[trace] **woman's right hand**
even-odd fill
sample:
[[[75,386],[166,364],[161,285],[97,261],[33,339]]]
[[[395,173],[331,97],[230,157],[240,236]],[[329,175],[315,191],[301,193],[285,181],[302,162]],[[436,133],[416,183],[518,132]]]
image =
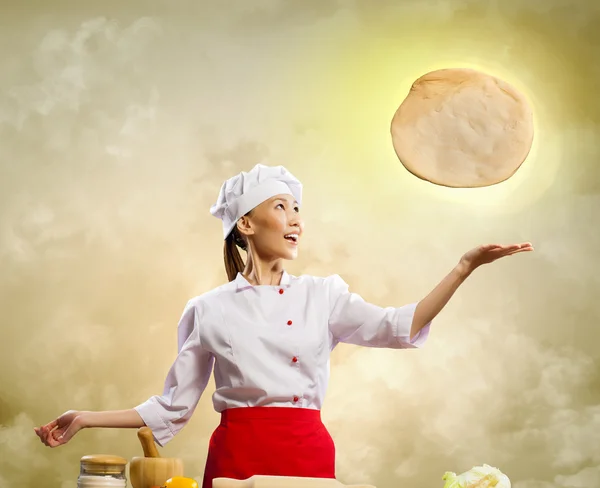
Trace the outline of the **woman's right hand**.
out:
[[[56,447],[65,444],[80,430],[84,427],[82,414],[84,412],[73,410],[69,410],[51,422],[41,427],[34,427],[34,430],[44,444],[49,447]]]

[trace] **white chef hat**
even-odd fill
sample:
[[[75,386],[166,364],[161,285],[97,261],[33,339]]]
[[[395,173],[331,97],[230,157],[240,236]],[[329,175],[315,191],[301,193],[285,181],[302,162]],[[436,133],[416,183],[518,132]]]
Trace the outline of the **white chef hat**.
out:
[[[224,182],[222,186],[216,203],[211,206],[210,213],[214,216],[221,219],[223,223],[224,240],[235,226],[238,219],[263,202],[272,197],[279,194],[289,194],[293,196],[300,207],[302,199],[302,184],[288,171],[282,166],[272,167],[258,164],[248,172],[242,172]]]

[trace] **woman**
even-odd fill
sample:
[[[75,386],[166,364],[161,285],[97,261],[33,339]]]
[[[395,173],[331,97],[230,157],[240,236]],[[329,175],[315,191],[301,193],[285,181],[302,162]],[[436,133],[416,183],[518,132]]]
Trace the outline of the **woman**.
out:
[[[69,411],[35,431],[45,445],[54,447],[67,443],[80,429],[88,427],[150,427],[157,443],[162,447],[175,436],[190,419],[214,369],[216,388],[213,398],[214,409],[221,414],[221,422],[211,437],[202,488],[210,488],[215,477],[245,479],[255,474],[335,478],[335,449],[332,439],[321,421],[320,412],[328,381],[330,352],[340,342],[366,346],[402,349],[419,347],[426,341],[431,321],[439,313],[462,282],[479,266],[507,255],[534,250],[530,243],[506,246],[494,245],[480,246],[466,253],[451,272],[420,302],[397,308],[383,308],[367,303],[359,295],[348,292],[348,286],[337,274],[324,278],[304,275],[297,277],[286,274],[283,261],[296,258],[304,226],[299,211],[302,199],[302,185],[286,168],[257,165],[249,172],[236,175],[223,184],[216,204],[211,207],[211,213],[223,222],[225,265],[230,282],[188,301],[178,326],[178,355],[168,373],[162,395],[156,395],[132,409],[106,412]],[[247,261],[243,263],[236,246],[247,251]]]

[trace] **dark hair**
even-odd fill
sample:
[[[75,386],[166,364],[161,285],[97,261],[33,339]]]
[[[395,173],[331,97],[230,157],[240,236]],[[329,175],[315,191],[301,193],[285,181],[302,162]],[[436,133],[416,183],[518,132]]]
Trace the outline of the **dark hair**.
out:
[[[227,275],[230,282],[234,280],[239,272],[243,272],[245,265],[239,252],[237,247],[241,248],[245,251],[247,251],[247,246],[245,241],[240,234],[236,225],[226,238],[224,244],[224,262]],[[249,217],[251,211],[244,215]]]

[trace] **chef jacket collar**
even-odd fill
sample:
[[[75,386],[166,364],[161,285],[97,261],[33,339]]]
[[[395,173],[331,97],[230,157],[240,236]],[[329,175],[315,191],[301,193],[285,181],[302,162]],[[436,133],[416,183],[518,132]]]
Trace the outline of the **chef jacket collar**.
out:
[[[262,286],[281,287],[285,287],[289,286],[290,282],[290,277],[287,271],[283,270],[283,272],[280,283],[279,285],[253,285],[248,282],[244,277],[240,271],[235,278],[236,292],[247,288],[251,288],[255,286]]]

